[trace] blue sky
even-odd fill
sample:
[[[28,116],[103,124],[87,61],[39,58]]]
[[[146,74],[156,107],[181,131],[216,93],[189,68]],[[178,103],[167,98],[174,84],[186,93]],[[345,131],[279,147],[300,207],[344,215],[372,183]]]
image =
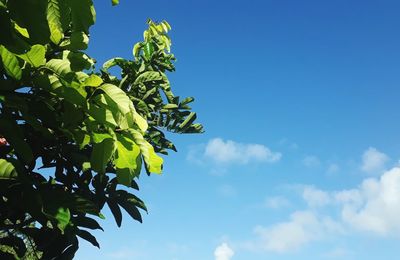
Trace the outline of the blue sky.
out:
[[[400,102],[400,33],[400,1],[308,1],[251,1],[158,1],[121,1],[120,5],[112,8],[109,1],[95,1],[98,21],[91,31],[90,53],[100,64],[114,56],[130,58],[133,44],[141,39],[147,18],[168,21],[172,27],[173,52],[177,58],[177,71],[169,76],[174,90],[179,96],[195,96],[196,101],[193,107],[207,132],[201,135],[170,135],[180,151],[166,157],[163,175],[142,176],[139,181],[141,189],[138,195],[148,204],[149,212],[142,225],[126,217],[121,228],[117,228],[111,215],[106,211],[105,232],[95,232],[101,245],[101,251],[82,240],[77,259],[203,260],[316,259],[398,259],[400,237],[400,126],[399,120]]]

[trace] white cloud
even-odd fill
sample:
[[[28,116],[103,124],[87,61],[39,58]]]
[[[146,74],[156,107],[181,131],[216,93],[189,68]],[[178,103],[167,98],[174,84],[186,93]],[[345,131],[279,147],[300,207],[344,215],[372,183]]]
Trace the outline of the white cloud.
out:
[[[237,194],[236,189],[232,186],[228,184],[225,184],[218,187],[217,192],[221,195],[225,197],[233,197]]]
[[[307,203],[310,208],[329,205],[338,207],[339,213],[342,222],[350,227],[360,231],[367,231],[379,235],[391,235],[400,236],[400,221],[397,220],[400,215],[400,167],[395,167],[385,172],[378,178],[367,178],[356,188],[331,192],[320,190],[313,187],[306,187],[303,191],[303,198]]]
[[[299,145],[297,143],[293,142],[286,138],[284,138],[279,141],[279,145],[282,146],[286,147],[292,150],[295,150],[299,148]]]
[[[223,243],[217,247],[214,252],[215,260],[230,260],[234,255],[234,253],[233,249],[231,249],[227,243]]]
[[[339,171],[340,169],[339,165],[335,164],[336,163],[333,163],[329,164],[329,165],[327,169],[327,173],[329,174],[333,174]]]
[[[290,205],[290,202],[285,198],[281,196],[275,196],[273,197],[268,197],[265,202],[266,207],[273,209],[277,209],[286,207]]]
[[[318,157],[311,155],[309,155],[305,157],[302,162],[306,167],[316,167],[320,165],[320,159],[319,161]]]
[[[362,158],[362,162],[361,169],[365,172],[371,173],[376,172],[382,170],[385,166],[386,163],[389,159],[389,157],[385,154],[377,150],[376,148],[370,147],[363,153]]]
[[[258,226],[254,230],[257,236],[253,239],[242,244],[244,249],[254,251],[261,251],[284,253],[298,249],[314,241],[324,240],[346,234],[358,234],[367,232],[371,235],[400,238],[400,164],[387,171],[380,170],[380,177],[366,178],[355,188],[333,191],[326,191],[313,186],[295,185],[297,193],[300,188],[302,197],[307,204],[307,208],[294,211],[286,221],[267,226]],[[367,169],[381,169],[388,157],[375,149],[371,148],[364,153],[365,161],[369,161]],[[285,199],[278,196],[267,199],[266,204],[273,208],[285,203]],[[352,253],[340,248],[327,253],[324,257],[338,257]]]
[[[352,252],[347,249],[339,247],[333,249],[332,250],[325,253],[323,255],[324,258],[337,259],[341,259],[348,256],[352,254]]]
[[[307,203],[310,207],[317,207],[324,206],[330,203],[330,197],[328,193],[326,192],[311,186],[308,186],[304,188],[302,195],[303,198]]]
[[[210,140],[206,146],[204,156],[212,160],[217,163],[233,163],[246,164],[250,162],[266,162],[271,163],[279,161],[281,158],[281,153],[276,152],[272,152],[269,148],[263,145],[259,144],[247,144],[239,143],[229,140],[225,141],[220,138],[215,138]]]
[[[325,240],[329,237],[352,233],[368,232],[373,235],[382,236],[391,236],[400,237],[400,222],[398,218],[400,214],[400,165],[384,172],[385,163],[389,160],[388,156],[374,148],[369,148],[364,152],[362,169],[367,172],[376,171],[381,173],[380,177],[366,178],[356,188],[333,191],[326,191],[313,186],[296,185],[297,191],[301,188],[301,196],[308,206],[304,209],[294,211],[286,221],[267,226],[258,226],[254,230],[257,236],[252,240],[245,243],[245,249],[250,250],[284,253],[296,250],[314,241]],[[266,205],[273,209],[285,204],[287,200],[279,196],[267,198]],[[337,248],[322,256],[336,258],[350,253],[342,248]],[[309,167],[321,164],[316,156],[307,156],[303,162]],[[335,163],[328,166],[336,171],[338,167]]]
[[[260,248],[267,251],[282,253],[295,250],[312,241],[321,239],[326,234],[339,231],[341,229],[340,225],[328,217],[322,218],[318,218],[315,213],[308,211],[296,211],[291,216],[289,221],[278,223],[270,227],[264,227],[260,226],[255,228],[255,232],[259,237],[261,242],[257,242]]]
[[[400,222],[398,218],[400,215],[400,168],[396,167],[384,173],[379,179],[371,178],[364,180],[358,189],[341,192],[339,197],[343,203],[342,210],[342,215],[343,221],[359,230],[368,231],[382,235],[400,235]]]

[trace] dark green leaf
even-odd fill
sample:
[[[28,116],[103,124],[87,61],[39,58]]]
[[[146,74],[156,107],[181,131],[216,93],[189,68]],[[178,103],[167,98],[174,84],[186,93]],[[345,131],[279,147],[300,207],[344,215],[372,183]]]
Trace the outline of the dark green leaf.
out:
[[[121,197],[118,197],[117,200],[118,200],[118,204],[121,205],[128,214],[134,219],[140,222],[142,222],[142,218],[140,213],[135,204],[136,203],[132,203],[125,198]]]
[[[122,218],[122,216],[121,211],[117,202],[112,198],[108,198],[107,203],[113,215],[117,225],[119,227],[121,226]]]
[[[87,231],[79,229],[78,228],[77,235],[80,237],[91,243],[93,245],[99,248],[100,248],[100,246],[96,239],[92,234]]]
[[[94,24],[94,23],[96,19],[96,13],[93,5],[92,0],[70,0],[70,4],[72,16],[72,22],[73,30],[76,31],[82,31],[86,33],[87,35],[89,32],[89,27]]]
[[[73,219],[73,223],[78,226],[87,228],[92,229],[99,229],[103,231],[104,231],[102,227],[101,227],[97,221],[91,218],[83,216],[78,217],[74,218]]]
[[[33,159],[33,155],[32,151],[30,147],[26,142],[22,132],[20,129],[19,125],[15,124],[17,123],[11,119],[7,119],[3,117],[0,117],[0,132],[5,136],[7,140],[10,144],[16,151],[19,156],[27,163],[30,163]]]
[[[29,37],[32,42],[42,44],[47,44],[50,40],[50,32],[49,25],[47,20],[47,16],[48,0],[29,0],[31,1],[23,0],[13,0],[8,2],[8,6],[11,16],[16,23],[23,28],[26,28],[29,33]]]
[[[26,251],[27,251],[24,241],[20,238],[16,236],[7,236],[5,237],[1,237],[0,240],[0,251],[1,251],[3,246],[8,246],[12,248],[14,250],[18,257],[22,257],[24,256]],[[0,255],[1,257],[1,253]]]
[[[114,153],[116,147],[115,143],[115,139],[105,139],[100,143],[94,144],[93,146],[93,150],[91,156],[91,166],[93,170],[99,173],[105,173],[105,169],[112,156]]]

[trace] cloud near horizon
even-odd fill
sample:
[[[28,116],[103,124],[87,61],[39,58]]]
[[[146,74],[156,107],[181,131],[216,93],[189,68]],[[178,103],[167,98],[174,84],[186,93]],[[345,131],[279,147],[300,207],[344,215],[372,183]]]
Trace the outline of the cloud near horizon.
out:
[[[280,222],[266,227],[262,226],[257,226],[254,230],[256,237],[250,244],[250,248],[269,252],[284,253],[296,250],[314,241],[319,241],[331,236],[336,236],[351,233],[366,233],[380,237],[391,237],[400,235],[400,223],[397,218],[400,214],[400,167],[395,167],[384,172],[380,177],[372,178],[365,178],[356,188],[334,191],[327,191],[319,189],[313,186],[304,186],[302,192],[302,198],[306,202],[307,208],[295,211],[290,215],[288,220]]]
[[[230,260],[234,255],[235,254],[232,248],[231,249],[227,243],[222,243],[216,248],[214,252],[215,260]]]

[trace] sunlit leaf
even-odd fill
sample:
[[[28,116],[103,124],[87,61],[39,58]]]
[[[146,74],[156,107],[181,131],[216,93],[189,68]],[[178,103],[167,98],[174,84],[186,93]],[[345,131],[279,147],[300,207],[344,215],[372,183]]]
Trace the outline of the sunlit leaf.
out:
[[[38,67],[43,65],[46,63],[46,59],[45,56],[46,50],[45,46],[41,45],[33,45],[29,51],[27,53],[19,55],[18,56],[24,60],[29,63],[34,67]]]
[[[115,161],[116,170],[118,182],[128,187],[130,187],[133,178],[139,175],[141,168],[141,164],[140,149],[138,145],[128,138],[121,134],[117,134],[117,145]]]
[[[145,162],[146,168],[149,172],[154,173],[161,173],[162,171],[163,159],[155,153],[153,146],[145,140],[143,136],[140,132],[136,130],[130,129],[129,133],[130,131],[131,136],[137,145],[140,147],[141,153]]]
[[[0,46],[0,55],[3,66],[7,74],[13,78],[17,80],[20,80],[22,75],[22,70],[19,64],[17,57],[12,53],[5,47],[1,45]]]
[[[4,159],[0,159],[0,179],[13,179],[17,178],[18,174],[13,164],[12,164]]]
[[[61,22],[61,18],[59,0],[48,0],[47,11],[47,18],[50,30],[50,38],[53,43],[58,44],[63,37],[64,37],[63,30]]]

